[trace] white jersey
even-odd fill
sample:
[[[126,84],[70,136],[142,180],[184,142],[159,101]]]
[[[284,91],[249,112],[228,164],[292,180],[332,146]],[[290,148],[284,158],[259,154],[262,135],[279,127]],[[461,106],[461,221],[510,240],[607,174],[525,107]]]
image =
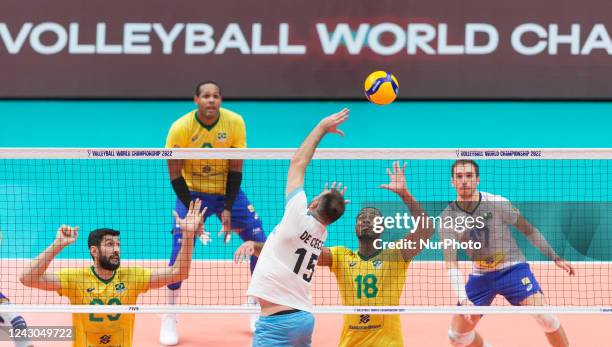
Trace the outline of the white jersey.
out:
[[[475,218],[481,218],[484,222],[482,226],[476,226],[467,230],[457,230],[453,228],[440,227],[440,239],[454,239],[460,241],[479,241],[483,248],[465,251],[472,261],[476,272],[484,272],[495,271],[521,262],[525,262],[525,258],[513,237],[510,226],[515,224],[521,213],[504,197],[480,191],[479,201],[473,211],[465,211],[455,202],[450,203],[440,216],[444,220],[449,217],[456,220],[471,216]]]
[[[312,312],[311,293],[311,282],[320,253],[327,236],[326,227],[309,214],[307,206],[307,198],[302,188],[298,188],[288,195],[284,214],[281,221],[269,236],[265,243],[260,255],[248,289],[247,294],[261,298],[267,301],[305,311]]]

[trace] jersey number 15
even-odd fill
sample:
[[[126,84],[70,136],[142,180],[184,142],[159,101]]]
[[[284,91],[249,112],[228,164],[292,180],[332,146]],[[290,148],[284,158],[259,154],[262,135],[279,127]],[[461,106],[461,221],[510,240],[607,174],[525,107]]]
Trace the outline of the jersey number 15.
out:
[[[301,277],[307,282],[310,282],[312,278],[318,258],[318,255],[314,254],[311,254],[310,258],[306,267],[305,271],[309,271],[310,272],[305,274]],[[294,274],[299,274],[301,268],[307,253],[307,250],[304,248],[300,248],[295,251],[295,254],[298,254],[298,258],[293,270]]]

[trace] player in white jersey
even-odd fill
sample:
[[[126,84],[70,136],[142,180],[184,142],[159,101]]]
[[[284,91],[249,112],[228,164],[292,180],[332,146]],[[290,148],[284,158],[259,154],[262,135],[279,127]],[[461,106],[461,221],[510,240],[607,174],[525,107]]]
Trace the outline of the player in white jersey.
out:
[[[258,265],[253,273],[247,294],[258,298],[261,306],[261,315],[256,324],[252,346],[262,347],[289,346],[310,346],[314,324],[310,292],[311,282],[320,253],[327,236],[327,227],[341,217],[345,209],[345,203],[341,186],[333,184],[330,190],[326,189],[308,204],[303,188],[305,172],[320,141],[326,133],[344,134],[337,127],[348,118],[348,108],[325,118],[313,129],[292,158],[289,168],[285,193],[286,199],[285,211],[282,219],[270,235],[259,256]]]
[[[473,270],[466,285],[457,263],[457,251],[452,248],[445,249],[445,259],[453,287],[457,293],[459,305],[489,306],[497,294],[506,298],[512,305],[532,306],[541,306],[547,304],[542,291],[523,255],[511,234],[510,226],[514,226],[520,232],[558,267],[574,276],[574,270],[570,264],[558,256],[537,228],[530,224],[508,200],[500,196],[478,191],[480,180],[478,164],[471,160],[458,160],[452,166],[452,184],[457,192],[457,199],[449,204],[440,216],[442,221],[449,220],[456,221],[452,227],[448,227],[443,223],[440,228],[440,240],[451,239],[461,242],[472,241],[481,243],[481,248],[466,251],[473,264]],[[474,330],[482,315],[454,315],[448,335],[452,345],[458,347],[483,347],[491,346]],[[569,346],[568,339],[557,317],[547,314],[533,316],[545,333],[550,344],[556,347]],[[467,225],[467,217],[471,217],[471,225]],[[465,221],[464,225],[459,225],[457,221]]]

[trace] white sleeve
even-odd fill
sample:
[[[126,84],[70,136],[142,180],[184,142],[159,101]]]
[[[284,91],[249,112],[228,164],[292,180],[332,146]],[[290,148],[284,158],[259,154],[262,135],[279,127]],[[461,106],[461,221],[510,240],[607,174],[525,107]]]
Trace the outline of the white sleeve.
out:
[[[286,199],[285,210],[282,220],[280,224],[282,227],[278,229],[286,232],[304,232],[302,230],[307,219],[307,198],[302,187],[299,187],[287,195]]]
[[[510,225],[514,225],[518,220],[520,213],[518,209],[514,207],[512,203],[505,199],[500,202],[495,202],[499,207],[501,211],[502,217],[503,222]]]

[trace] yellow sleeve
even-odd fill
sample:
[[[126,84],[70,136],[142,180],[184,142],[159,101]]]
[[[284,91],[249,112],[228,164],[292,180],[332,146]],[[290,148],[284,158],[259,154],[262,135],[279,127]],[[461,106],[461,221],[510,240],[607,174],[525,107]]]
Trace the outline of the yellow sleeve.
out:
[[[335,247],[330,247],[329,249],[331,253],[332,257],[332,264],[329,270],[333,273],[337,273],[340,268],[341,263],[346,261],[346,248],[341,246],[337,246]]]
[[[139,267],[130,268],[131,272],[130,277],[136,289],[137,295],[143,293],[147,292],[149,289],[150,280],[151,276],[151,270],[147,268]]]
[[[236,116],[234,123],[232,134],[232,139],[231,148],[247,148],[246,135],[246,130],[245,123],[242,117]]]
[[[167,136],[165,148],[187,148],[188,144],[184,143],[189,139],[185,132],[186,129],[181,119],[177,120],[171,127]]]
[[[61,296],[65,296],[71,299],[76,297],[77,285],[79,279],[79,275],[80,269],[70,268],[65,268],[55,273],[59,277],[60,283],[60,287],[56,292]],[[80,276],[80,280],[83,281],[83,276]]]

